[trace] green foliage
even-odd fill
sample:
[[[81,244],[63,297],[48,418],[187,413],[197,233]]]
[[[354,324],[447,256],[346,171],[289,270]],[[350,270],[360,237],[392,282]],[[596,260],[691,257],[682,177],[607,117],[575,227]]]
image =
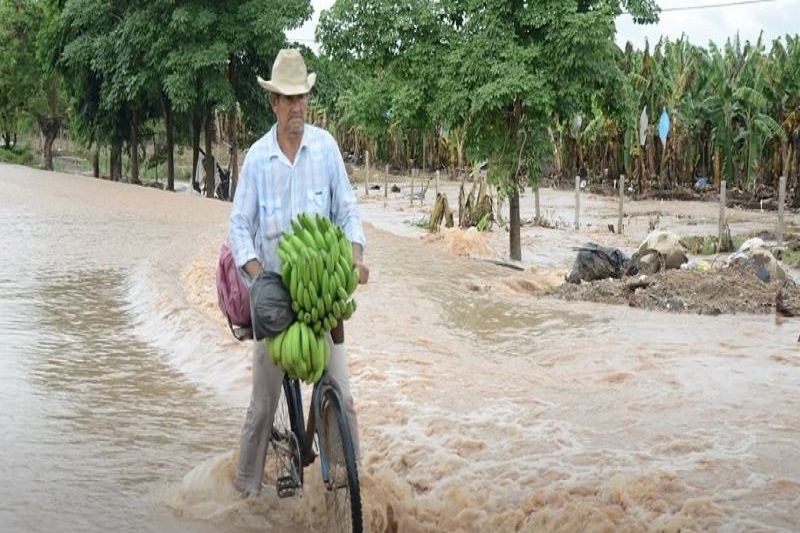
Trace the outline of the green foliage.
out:
[[[0,146],[0,162],[20,165],[31,166],[35,165],[36,156],[29,146],[25,144],[21,144],[10,149]]]
[[[49,3],[33,0],[0,0],[0,128],[5,132],[16,132],[23,114],[31,115],[44,131],[53,127],[55,132],[64,118],[66,108],[61,79],[48,62],[53,36],[58,14]]]

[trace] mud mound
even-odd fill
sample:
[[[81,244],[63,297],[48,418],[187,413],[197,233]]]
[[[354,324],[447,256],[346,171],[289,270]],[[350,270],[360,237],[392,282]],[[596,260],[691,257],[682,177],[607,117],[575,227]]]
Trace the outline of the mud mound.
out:
[[[461,256],[494,258],[498,254],[486,243],[486,236],[475,228],[471,227],[465,231],[459,228],[444,228],[439,232],[425,238],[430,242],[437,242],[442,243],[449,252]]]
[[[733,269],[723,269],[705,273],[683,270],[669,270],[643,279],[631,278],[620,280],[607,279],[578,285],[565,283],[553,293],[556,297],[571,301],[577,300],[604,303],[626,304],[635,307],[651,310],[710,315],[741,313],[755,313],[760,314],[776,312],[776,304],[780,313],[800,311],[800,291],[793,283],[785,287],[778,281],[763,283],[750,272],[743,272]]]
[[[506,288],[511,292],[537,294],[549,293],[558,288],[564,281],[564,270],[542,269],[531,268],[523,274],[508,279],[503,282]]]
[[[197,308],[202,310],[207,317],[227,329],[227,323],[219,309],[218,304],[216,286],[216,269],[218,258],[218,249],[216,245],[207,244],[186,268],[181,272],[183,288],[188,302]]]

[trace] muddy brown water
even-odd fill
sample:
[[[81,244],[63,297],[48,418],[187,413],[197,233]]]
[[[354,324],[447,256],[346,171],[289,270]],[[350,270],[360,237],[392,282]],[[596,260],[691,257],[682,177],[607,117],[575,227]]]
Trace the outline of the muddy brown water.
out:
[[[372,531],[795,530],[800,522],[800,454],[798,322],[750,315],[708,317],[660,314],[617,306],[569,302],[531,296],[510,283],[508,269],[451,255],[435,244],[422,242],[394,206],[372,199],[363,203],[368,230],[371,283],[358,291],[359,309],[346,332],[364,452],[362,478],[365,515]],[[248,394],[248,348],[230,340],[215,313],[211,280],[216,246],[224,236],[229,204],[121,184],[4,165],[0,167],[0,251],[0,420],[2,427],[0,522],[1,531],[326,531],[317,472],[313,469],[303,498],[280,502],[269,492],[254,501],[240,501],[231,489],[232,462]],[[526,254],[563,266],[531,233]],[[562,242],[568,235],[551,231],[548,242]]]

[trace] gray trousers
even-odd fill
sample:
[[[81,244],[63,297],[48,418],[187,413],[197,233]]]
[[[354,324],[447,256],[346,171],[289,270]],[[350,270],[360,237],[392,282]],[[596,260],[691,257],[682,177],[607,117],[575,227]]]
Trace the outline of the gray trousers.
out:
[[[237,470],[234,480],[235,487],[241,492],[255,495],[260,491],[273,420],[280,398],[282,389],[283,371],[272,363],[267,353],[266,343],[262,341],[254,341],[254,351],[252,368],[253,388],[241,436]],[[356,457],[360,458],[357,420],[352,396],[350,391],[346,352],[343,344],[334,345],[328,335],[328,341],[331,347],[331,355],[327,373],[337,383],[342,393],[344,405],[353,439]]]

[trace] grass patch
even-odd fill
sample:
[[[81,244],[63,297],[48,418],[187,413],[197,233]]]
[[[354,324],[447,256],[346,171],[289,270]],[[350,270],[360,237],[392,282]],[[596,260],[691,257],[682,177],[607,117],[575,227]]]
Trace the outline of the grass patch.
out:
[[[793,268],[797,268],[800,267],[800,250],[786,250],[781,253],[781,261],[786,265]]]
[[[24,143],[21,143],[9,149],[0,146],[0,162],[29,166],[35,166],[35,163],[37,155],[32,151],[28,145]]]
[[[718,237],[715,235],[707,235],[705,236],[691,236],[683,237],[680,241],[689,253],[693,255],[713,255],[721,252],[718,245]],[[740,235],[731,236],[731,250],[723,250],[722,252],[734,251],[739,249],[743,243],[752,237]]]
[[[418,219],[414,220],[405,220],[405,223],[413,226],[425,229],[429,229],[430,225],[430,218],[427,216],[423,216]]]

